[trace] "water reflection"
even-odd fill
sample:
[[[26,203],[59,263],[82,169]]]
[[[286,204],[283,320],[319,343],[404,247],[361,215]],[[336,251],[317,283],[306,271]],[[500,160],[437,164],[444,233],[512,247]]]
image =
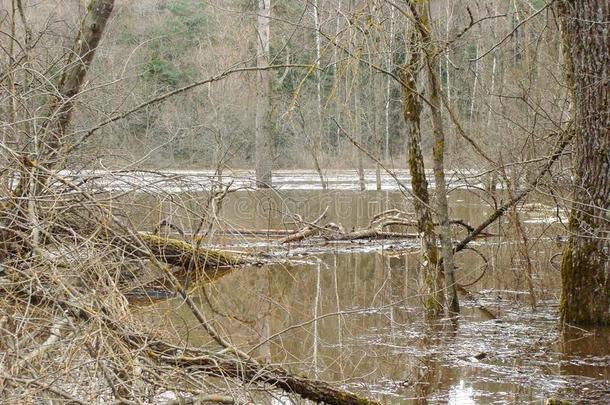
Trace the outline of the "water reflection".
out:
[[[472,405],[477,404],[473,396],[474,390],[472,386],[467,386],[464,380],[460,380],[460,382],[452,387],[451,388],[448,395],[448,403],[452,405]]]
[[[478,281],[469,287],[478,303],[466,301],[460,318],[429,323],[420,309],[417,280],[418,254],[412,249],[395,249],[394,241],[379,241],[354,244],[356,250],[345,249],[345,245],[328,245],[309,258],[313,265],[279,265],[240,269],[197,291],[195,298],[208,315],[233,343],[264,361],[278,362],[293,370],[375,396],[390,404],[445,402],[458,404],[539,402],[550,396],[574,397],[583,386],[608,385],[610,362],[610,331],[602,330],[595,334],[561,339],[556,324],[559,273],[548,262],[559,250],[552,241],[555,232],[548,224],[528,223],[528,228],[537,242],[530,246],[539,311],[531,312],[523,269],[514,259],[515,251],[510,239],[492,238],[474,243],[479,253],[466,250],[457,257],[457,281],[465,285]],[[390,208],[409,209],[400,193],[283,192],[270,191],[263,193],[235,193],[224,203],[224,223],[239,229],[261,229],[294,228],[294,213],[306,219],[314,218],[328,205],[328,221],[340,222],[347,228],[366,225],[373,215]],[[210,339],[198,328],[190,313],[178,299],[142,309],[150,319],[186,338],[194,345],[210,345]],[[169,213],[187,230],[197,219],[195,213],[202,209],[201,200],[190,196],[156,205],[153,199],[145,202],[157,208],[140,217],[142,229],[150,229],[159,218],[166,218]],[[476,224],[492,209],[478,197],[467,193],[453,193],[451,206],[452,217]],[[251,238],[237,239],[218,233],[215,242],[238,244],[247,241],[252,249],[269,248],[269,244],[256,245]],[[479,304],[496,313],[501,320],[490,319],[476,308]],[[500,234],[508,224],[501,222],[491,231]],[[488,259],[490,265],[485,267],[480,253]],[[289,404],[288,399],[277,399],[277,404]],[[530,216],[541,216],[540,208]]]

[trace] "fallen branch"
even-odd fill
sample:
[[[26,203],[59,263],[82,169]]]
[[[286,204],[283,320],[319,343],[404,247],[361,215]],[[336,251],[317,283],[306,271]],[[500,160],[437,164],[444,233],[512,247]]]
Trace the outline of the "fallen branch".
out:
[[[467,290],[462,286],[458,284],[456,284],[456,290],[461,294],[467,298],[468,300],[473,301],[476,305],[477,309],[478,309],[485,314],[491,319],[497,319],[498,317],[492,312],[484,306],[473,296],[471,292]]]
[[[338,389],[326,382],[293,375],[283,368],[270,365],[261,365],[253,360],[240,360],[220,354],[207,353],[197,350],[185,350],[162,344],[149,346],[149,356],[159,362],[181,368],[189,369],[190,372],[197,371],[223,378],[229,378],[236,379],[246,384],[260,384],[269,385],[289,393],[297,394],[303,398],[318,403],[323,403],[331,405],[381,405],[381,403],[350,392]]]
[[[555,151],[551,157],[546,163],[533,181],[524,189],[518,194],[500,207],[476,228],[469,232],[469,234],[461,241],[457,245],[454,249],[454,254],[464,249],[470,242],[483,233],[484,230],[502,216],[511,207],[519,202],[533,190],[534,190],[542,177],[548,173],[555,162],[562,154],[566,146],[570,143],[574,133],[574,131],[569,131],[560,141]]]
[[[294,233],[283,238],[278,241],[282,244],[295,242],[303,240],[319,234],[320,230],[318,228],[314,228],[310,226],[308,226]]]
[[[108,309],[102,306],[93,305],[84,300],[70,301],[48,294],[23,290],[18,292],[14,291],[12,297],[25,299],[31,305],[44,306],[49,305],[61,308],[71,317],[86,322],[97,321],[103,325],[137,353],[155,362],[176,368],[188,370],[189,375],[197,376],[197,372],[221,378],[229,378],[247,385],[271,386],[285,392],[298,395],[305,399],[330,405],[381,405],[381,403],[335,387],[328,382],[297,376],[278,366],[262,364],[251,358],[237,357],[236,353],[226,350],[217,352],[185,346],[175,346],[157,339],[151,335],[128,329],[125,324],[113,318]]]
[[[335,241],[359,240],[368,239],[414,239],[419,237],[419,235],[399,232],[384,231],[378,228],[374,228],[372,229],[363,229],[350,232],[336,233],[322,236],[324,240]]]
[[[338,224],[329,223],[321,227],[315,223],[310,224],[298,231],[279,240],[281,244],[296,242],[311,238],[317,237],[327,241],[341,241],[371,239],[408,239],[417,238],[419,235],[406,233],[385,231],[384,229],[392,225],[409,226],[416,226],[414,221],[401,217],[401,215],[409,215],[397,210],[388,210],[374,216],[369,223],[368,227],[350,231],[345,231],[344,227]]]
[[[281,239],[279,242],[283,244],[302,240],[317,234],[319,230],[324,229],[316,225],[323,219],[324,219],[328,210],[328,205],[325,209],[313,222],[309,223],[303,221],[301,217],[297,215],[294,216],[297,221],[307,224],[304,228],[296,232]]]
[[[215,230],[215,234],[218,235],[234,236],[243,237],[254,237],[258,236],[267,237],[283,237],[294,234],[294,230],[284,229],[218,229],[220,230]]]

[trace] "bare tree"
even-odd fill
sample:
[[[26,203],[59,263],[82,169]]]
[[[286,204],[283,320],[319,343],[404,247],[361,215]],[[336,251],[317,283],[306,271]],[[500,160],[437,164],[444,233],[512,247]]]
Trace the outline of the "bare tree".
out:
[[[322,81],[320,68],[321,64],[321,36],[320,9],[319,0],[314,0],[313,9],[315,36],[315,45],[316,55],[315,70],[316,88],[316,106],[317,124],[314,136],[312,151],[312,156],[314,161],[314,165],[320,179],[322,189],[327,189],[327,184],[320,163],[320,156],[323,137],[324,125],[322,110]]]
[[[445,144],[445,132],[441,112],[442,107],[440,82],[437,74],[439,66],[438,57],[438,50],[432,37],[432,30],[430,22],[430,11],[425,2],[421,5],[426,8],[418,10],[410,3],[412,12],[415,16],[422,43],[426,67],[428,96],[431,112],[432,127],[434,135],[433,158],[433,167],[435,182],[435,203],[437,218],[440,228],[439,236],[441,247],[446,290],[448,295],[448,309],[453,312],[459,312],[459,304],[454,273],[453,247],[451,234],[446,180],[444,166]]]
[[[271,94],[270,71],[264,68],[269,67],[270,57],[270,30],[271,0],[259,0],[258,5],[257,48],[257,67],[261,69],[257,73],[256,119],[255,122],[255,150],[256,180],[258,188],[267,188],[272,187],[272,165],[271,108]]]
[[[421,255],[423,283],[425,287],[425,306],[431,314],[436,315],[441,313],[444,305],[444,297],[441,272],[439,267],[438,252],[432,212],[421,146],[421,117],[422,105],[417,88],[418,78],[417,74],[420,69],[421,56],[418,37],[418,28],[413,26],[411,30],[410,41],[408,47],[407,59],[401,69],[403,110],[403,115],[407,130],[408,165],[411,176],[414,210],[417,217],[417,227],[421,240]]]

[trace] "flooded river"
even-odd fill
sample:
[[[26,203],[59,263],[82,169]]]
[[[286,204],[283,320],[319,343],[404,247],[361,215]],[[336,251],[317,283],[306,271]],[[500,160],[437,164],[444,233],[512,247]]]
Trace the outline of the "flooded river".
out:
[[[288,257],[294,262],[238,269],[214,282],[194,290],[195,299],[226,336],[239,347],[257,357],[279,363],[297,373],[325,380],[390,404],[431,403],[475,404],[542,403],[549,398],[605,403],[610,401],[610,330],[569,328],[564,334],[558,328],[560,242],[555,237],[562,234],[562,215],[539,196],[520,207],[520,218],[527,230],[532,272],[531,288],[520,249],[524,249],[506,217],[489,229],[495,235],[472,243],[477,251],[465,251],[456,257],[458,282],[473,294],[461,300],[462,312],[458,318],[428,321],[421,310],[418,280],[418,240],[384,240],[280,246],[273,237],[247,235],[250,229],[295,229],[295,213],[310,222],[328,207],[326,221],[342,224],[347,229],[366,226],[372,216],[390,208],[412,211],[404,195],[393,186],[386,190],[361,192],[340,187],[325,191],[304,187],[305,181],[295,181],[296,187],[285,186],[269,191],[244,190],[228,194],[209,242],[242,251],[265,251],[277,258]],[[187,192],[142,193],[129,204],[142,229],[152,230],[162,220],[168,220],[187,233],[196,230],[207,201],[206,191],[192,189]],[[212,344],[181,300],[173,299],[138,309],[146,319],[183,336],[196,345]],[[476,225],[493,211],[493,200],[478,191],[456,189],[450,194],[451,217]],[[456,240],[466,235],[463,229],[456,228]],[[292,404],[288,398],[278,398],[276,403]],[[227,230],[241,231],[240,237]]]

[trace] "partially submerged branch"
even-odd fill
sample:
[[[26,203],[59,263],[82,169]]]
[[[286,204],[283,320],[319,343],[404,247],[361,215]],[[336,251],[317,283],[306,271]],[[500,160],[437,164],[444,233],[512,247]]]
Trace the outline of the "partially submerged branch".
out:
[[[280,239],[280,244],[292,243],[314,238],[320,238],[327,241],[341,241],[371,239],[410,239],[417,238],[419,235],[400,232],[393,232],[385,230],[390,226],[416,226],[415,222],[403,216],[407,214],[397,210],[389,210],[374,216],[368,226],[364,228],[347,231],[340,225],[333,223],[329,223],[323,226],[319,226],[314,223],[308,225],[292,234]]]
[[[480,236],[487,227],[492,224],[498,219],[510,208],[516,204],[536,188],[541,179],[548,173],[549,173],[552,166],[563,153],[563,151],[572,140],[574,132],[569,129],[561,138],[558,143],[556,150],[543,167],[535,178],[520,192],[496,210],[484,221],[475,229],[472,230],[464,239],[460,241],[454,249],[454,252],[458,252],[466,248],[469,243],[477,237]]]

